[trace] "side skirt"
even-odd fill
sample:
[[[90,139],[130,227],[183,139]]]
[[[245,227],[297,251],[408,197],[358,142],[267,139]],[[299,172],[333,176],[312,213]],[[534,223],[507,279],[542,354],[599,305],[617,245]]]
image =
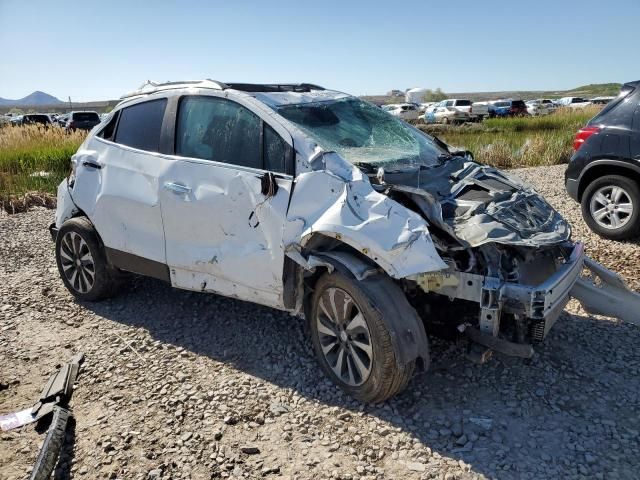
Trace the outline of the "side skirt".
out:
[[[126,271],[151,277],[171,283],[171,280],[168,266],[163,263],[148,259],[129,253],[118,250],[105,247],[105,251],[108,262],[115,267]]]

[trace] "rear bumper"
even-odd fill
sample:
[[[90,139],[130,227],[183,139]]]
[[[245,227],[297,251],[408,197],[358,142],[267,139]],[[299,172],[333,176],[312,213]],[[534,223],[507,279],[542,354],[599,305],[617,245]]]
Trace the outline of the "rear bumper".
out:
[[[579,183],[577,179],[567,178],[565,180],[565,187],[568,194],[573,200],[578,201],[579,201],[578,196],[579,187]]]

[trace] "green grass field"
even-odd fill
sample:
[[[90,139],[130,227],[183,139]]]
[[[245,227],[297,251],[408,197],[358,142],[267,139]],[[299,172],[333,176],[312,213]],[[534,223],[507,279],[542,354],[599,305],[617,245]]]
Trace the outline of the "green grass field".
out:
[[[575,111],[559,111],[551,115],[540,117],[502,118],[488,119],[479,124],[456,126],[430,125],[418,125],[423,131],[437,136],[450,145],[472,151],[477,161],[501,168],[511,168],[562,164],[568,161],[572,153],[572,144],[576,131],[583,126],[597,113],[598,109],[586,109]]]

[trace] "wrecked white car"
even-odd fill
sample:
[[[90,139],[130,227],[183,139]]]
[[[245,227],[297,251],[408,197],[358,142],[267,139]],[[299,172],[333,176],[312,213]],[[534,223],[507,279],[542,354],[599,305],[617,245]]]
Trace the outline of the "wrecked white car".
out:
[[[161,279],[178,288],[220,294],[282,309],[306,318],[315,352],[322,369],[340,387],[361,401],[380,402],[402,390],[417,367],[425,369],[430,365],[427,333],[451,330],[469,339],[469,355],[481,361],[492,351],[529,358],[533,344],[542,341],[571,296],[579,299],[588,311],[636,321],[640,297],[626,288],[620,278],[585,257],[583,244],[572,242],[569,224],[531,188],[495,169],[474,163],[468,152],[451,152],[446,145],[358,98],[309,84],[289,85],[226,84],[206,81],[147,85],[129,95],[94,129],[72,159],[72,175],[59,185],[56,221],[51,228],[60,276],[71,293],[81,300],[95,301],[114,294],[125,270]]]

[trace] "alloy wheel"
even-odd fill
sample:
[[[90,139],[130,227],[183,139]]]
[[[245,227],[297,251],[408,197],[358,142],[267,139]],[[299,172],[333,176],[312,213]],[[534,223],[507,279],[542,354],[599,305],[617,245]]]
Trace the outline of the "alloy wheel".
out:
[[[608,185],[600,188],[595,192],[591,198],[589,206],[591,215],[595,222],[602,227],[608,229],[617,229],[623,227],[630,219],[633,213],[634,206],[631,200],[631,197],[627,191],[621,187],[614,185]]]
[[[346,384],[353,387],[361,385],[366,381],[371,373],[373,362],[373,349],[370,330],[360,309],[349,294],[340,288],[331,287],[326,289],[320,298],[316,315],[316,323],[320,346],[327,363],[337,377]]]
[[[64,235],[60,244],[60,248],[59,252],[61,264],[65,277],[74,290],[80,293],[86,293],[91,290],[95,282],[95,265],[93,257],[87,244],[83,238],[76,232],[70,231]]]

